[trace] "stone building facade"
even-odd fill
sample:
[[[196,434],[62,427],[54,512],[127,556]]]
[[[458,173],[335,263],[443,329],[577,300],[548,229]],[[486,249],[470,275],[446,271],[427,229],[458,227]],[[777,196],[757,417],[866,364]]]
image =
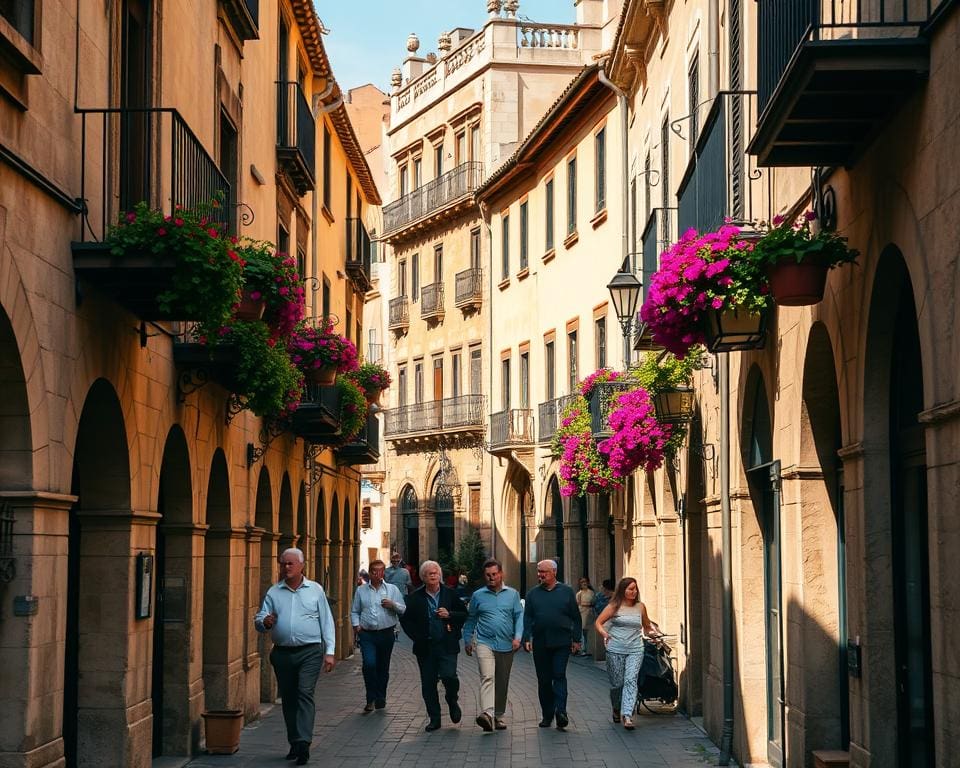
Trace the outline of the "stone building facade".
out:
[[[0,701],[0,763],[25,766],[82,765],[147,766],[155,756],[191,756],[203,746],[202,711],[238,709],[246,720],[257,718],[260,702],[276,699],[267,638],[254,632],[251,621],[267,586],[276,579],[277,549],[296,544],[307,553],[307,573],[327,586],[340,628],[338,655],[349,655],[347,600],[353,589],[358,540],[359,474],[329,449],[317,453],[289,430],[277,435],[251,413],[230,408],[230,392],[181,358],[181,323],[144,319],[128,308],[127,265],[106,260],[77,274],[79,254],[91,252],[121,209],[141,198],[168,213],[220,190],[232,231],[273,242],[296,257],[309,284],[308,313],[337,316],[339,332],[361,341],[363,300],[369,277],[357,257],[358,233],[375,217],[379,198],[334,80],[312,4],[303,0],[267,4],[234,0],[185,5],[132,0],[61,5],[36,0],[0,6],[0,319],[4,427],[0,432]]]

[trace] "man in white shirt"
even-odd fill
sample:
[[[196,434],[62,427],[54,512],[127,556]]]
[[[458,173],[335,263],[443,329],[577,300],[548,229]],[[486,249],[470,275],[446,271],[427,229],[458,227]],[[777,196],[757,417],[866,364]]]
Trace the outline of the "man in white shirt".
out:
[[[335,623],[323,589],[319,584],[303,577],[304,557],[301,550],[292,547],[283,552],[279,560],[284,579],[269,588],[260,610],[253,619],[257,632],[270,632],[274,643],[270,658],[277,679],[290,750],[285,758],[296,760],[296,765],[306,765],[315,721],[314,693],[321,667],[325,673],[332,671],[335,663]]]
[[[369,567],[369,582],[357,588],[353,600],[351,611],[351,622],[356,640],[360,647],[362,659],[362,669],[366,692],[365,713],[385,707],[390,664],[398,619],[406,610],[404,598],[399,589],[384,580],[385,564],[380,560],[374,560]]]

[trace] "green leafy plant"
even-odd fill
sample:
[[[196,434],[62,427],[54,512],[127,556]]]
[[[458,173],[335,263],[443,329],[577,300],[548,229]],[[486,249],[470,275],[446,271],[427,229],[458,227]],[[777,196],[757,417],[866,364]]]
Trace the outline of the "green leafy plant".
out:
[[[305,291],[301,277],[298,272],[296,259],[276,250],[272,243],[244,238],[238,240],[234,238],[236,250],[245,263],[243,275],[243,289],[249,291],[253,300],[263,299],[266,305],[265,320],[278,337],[287,338],[305,315]]]
[[[334,332],[332,323],[325,321],[321,328],[303,323],[295,328],[288,342],[289,352],[295,364],[304,372],[326,367],[335,367],[338,373],[350,373],[357,370],[358,361],[356,348],[352,341]]]
[[[783,260],[792,260],[798,263],[807,260],[813,260],[822,265],[831,268],[847,263],[854,262],[859,254],[857,250],[849,248],[846,239],[835,232],[823,230],[812,232],[811,223],[816,217],[814,213],[808,211],[795,222],[779,216],[775,217],[761,238],[756,241],[752,250],[744,254],[744,258],[751,262],[760,270],[774,265]]]
[[[238,389],[236,393],[243,398],[247,407],[258,416],[269,418],[279,418],[295,410],[301,398],[303,389],[303,375],[292,362],[284,346],[271,337],[269,328],[261,321],[237,321],[221,330],[221,343],[229,343],[236,346],[238,353],[236,376]]]
[[[633,375],[638,384],[642,387],[652,396],[666,389],[688,386],[692,383],[694,371],[698,368],[702,352],[702,348],[694,348],[681,359],[668,352],[663,354],[648,352],[633,371]]]
[[[147,254],[160,258],[169,257],[174,260],[175,268],[170,287],[159,293],[157,299],[161,310],[184,320],[195,320],[207,335],[226,324],[230,318],[240,292],[243,262],[239,254],[223,236],[223,227],[211,213],[220,204],[213,200],[209,206],[192,209],[177,208],[171,216],[152,209],[144,202],[138,203],[133,211],[121,213],[118,223],[110,228],[105,241],[112,255],[120,257],[136,253]]]
[[[392,382],[389,372],[382,366],[378,364],[365,362],[360,365],[357,370],[349,374],[352,379],[357,383],[369,399],[376,396],[380,391],[388,388]]]
[[[606,460],[597,449],[597,443],[592,434],[591,419],[587,398],[582,394],[578,394],[559,415],[559,425],[551,443],[551,453],[560,460],[559,473],[561,494],[565,496],[582,495],[589,493],[607,493],[621,486],[621,482],[615,478]]]
[[[483,564],[487,557],[481,536],[475,529],[471,528],[458,541],[455,553],[449,553],[443,567],[445,573],[466,574],[468,586],[473,590],[483,584]]]
[[[340,429],[341,435],[345,441],[353,440],[365,426],[368,412],[368,406],[365,394],[353,380],[345,376],[337,377],[336,384],[340,398]]]

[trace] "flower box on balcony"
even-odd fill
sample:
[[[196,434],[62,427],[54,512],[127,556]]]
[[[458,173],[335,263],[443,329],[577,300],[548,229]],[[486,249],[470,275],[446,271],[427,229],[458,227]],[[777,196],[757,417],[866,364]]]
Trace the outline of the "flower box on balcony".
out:
[[[195,391],[211,381],[215,382],[230,392],[237,392],[239,387],[236,375],[239,362],[240,351],[236,344],[228,343],[211,346],[197,342],[175,342],[173,346],[174,361],[180,372],[177,383],[178,394],[181,401],[187,395]]]
[[[292,415],[291,420],[292,432],[298,436],[317,444],[332,445],[341,443],[340,430],[340,394],[337,386],[322,386],[307,384],[300,403]]]
[[[599,440],[610,436],[612,432],[609,423],[609,417],[615,395],[628,390],[631,387],[629,383],[622,381],[605,381],[594,384],[587,399],[589,408],[591,423],[591,432],[595,440]]]
[[[100,242],[74,242],[72,246],[74,267],[77,278],[85,283],[96,286],[101,292],[115,300],[140,319],[152,321],[194,319],[181,317],[174,311],[161,308],[158,296],[172,289],[176,267],[176,259],[172,256],[158,257],[149,253],[129,253],[119,256],[112,254],[110,245]]]

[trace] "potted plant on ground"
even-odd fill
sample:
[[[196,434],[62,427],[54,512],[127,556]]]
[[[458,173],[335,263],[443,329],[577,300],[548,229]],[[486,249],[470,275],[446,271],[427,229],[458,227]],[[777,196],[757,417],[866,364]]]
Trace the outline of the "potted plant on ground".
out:
[[[756,242],[750,254],[751,259],[767,276],[774,301],[782,306],[801,306],[817,304],[822,300],[828,270],[855,261],[859,252],[848,247],[846,239],[836,233],[820,229],[815,232],[810,228],[817,215],[808,211],[795,222],[780,216],[774,217],[772,225]]]
[[[174,265],[169,285],[161,286],[155,297],[161,318],[196,321],[207,334],[221,327],[230,319],[242,281],[242,259],[223,236],[222,227],[211,215],[208,208],[187,209],[177,208],[171,216],[149,208],[145,202],[140,202],[132,212],[122,213],[117,224],[110,228],[105,241],[112,256],[119,257],[135,254],[147,254],[159,260],[170,259]]]
[[[305,315],[305,292],[302,280],[297,269],[297,259],[276,250],[272,243],[241,237],[234,247],[245,263],[243,291],[245,297],[252,301],[262,301],[265,307],[264,318],[276,338],[287,338]]]
[[[272,338],[269,328],[261,321],[236,321],[232,325],[224,327],[219,335],[219,343],[234,344],[237,350],[237,365],[235,375],[238,395],[244,400],[246,407],[259,416],[270,418],[281,418],[290,414],[300,401],[303,389],[303,374],[294,364],[283,345]]]
[[[716,231],[700,235],[694,230],[688,230],[672,247],[662,254],[660,268],[651,278],[648,296],[641,309],[641,319],[649,325],[654,340],[679,358],[684,357],[692,346],[705,342],[712,351],[754,348],[763,344],[765,315],[771,301],[765,276],[757,264],[745,256],[754,245],[742,237],[739,227],[727,224]]]
[[[372,404],[378,402],[382,392],[388,388],[392,382],[389,372],[382,366],[376,363],[364,362],[350,376],[364,392],[368,403]]]
[[[334,332],[332,322],[324,321],[321,327],[301,323],[294,329],[287,345],[291,358],[310,383],[325,385],[331,385],[335,382],[337,373],[345,374],[356,370],[358,363],[356,347],[350,340]]]

